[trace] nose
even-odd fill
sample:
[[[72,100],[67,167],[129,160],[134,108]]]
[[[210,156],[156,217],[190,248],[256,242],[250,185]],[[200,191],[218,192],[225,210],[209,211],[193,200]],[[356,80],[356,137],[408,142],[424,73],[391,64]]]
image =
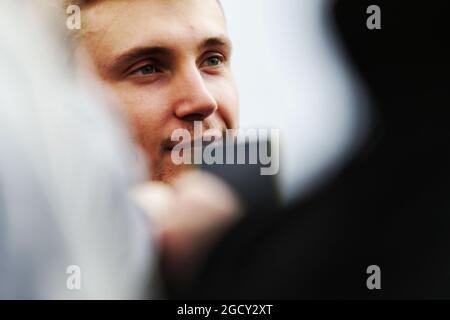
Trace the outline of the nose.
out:
[[[176,97],[174,108],[175,117],[187,121],[202,121],[207,118],[217,110],[218,106],[216,100],[206,86],[203,77],[196,67],[185,71],[181,74],[179,74],[174,94]]]

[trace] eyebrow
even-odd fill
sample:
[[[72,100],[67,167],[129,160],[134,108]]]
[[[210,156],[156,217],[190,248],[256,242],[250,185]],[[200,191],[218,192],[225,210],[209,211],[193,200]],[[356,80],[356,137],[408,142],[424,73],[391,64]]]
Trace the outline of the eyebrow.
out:
[[[225,36],[221,36],[219,37],[215,37],[209,38],[205,40],[199,45],[198,49],[201,50],[205,48],[216,47],[220,46],[224,47],[230,51],[232,50],[232,44],[230,40],[226,37]]]
[[[109,65],[112,69],[117,66],[124,66],[142,58],[143,57],[169,57],[173,55],[173,53],[170,49],[163,47],[155,46],[157,47],[137,47],[130,50],[120,55],[113,59],[113,62]]]

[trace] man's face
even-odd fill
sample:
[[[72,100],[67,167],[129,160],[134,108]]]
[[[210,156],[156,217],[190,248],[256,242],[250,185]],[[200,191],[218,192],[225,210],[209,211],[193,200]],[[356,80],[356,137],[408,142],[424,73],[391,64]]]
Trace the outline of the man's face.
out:
[[[177,166],[172,163],[170,138],[175,129],[184,128],[193,132],[194,121],[202,121],[204,130],[211,128],[225,129],[237,127],[238,98],[230,67],[231,48],[222,11],[216,0],[105,0],[96,2],[83,10],[83,35],[79,46],[90,55],[102,83],[116,94],[134,133],[135,138],[144,151],[151,164],[152,179],[169,182],[182,172],[188,168],[184,166]]]

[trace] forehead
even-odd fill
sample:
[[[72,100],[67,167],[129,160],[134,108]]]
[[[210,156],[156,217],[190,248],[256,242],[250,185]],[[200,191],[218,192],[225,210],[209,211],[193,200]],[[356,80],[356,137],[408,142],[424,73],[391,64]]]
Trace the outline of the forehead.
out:
[[[222,36],[226,36],[226,28],[225,19],[221,8],[216,0],[104,0],[87,7],[83,12],[84,34],[83,38],[98,49],[110,55],[118,54],[134,47],[150,45],[166,46],[194,44],[203,40],[204,38]]]

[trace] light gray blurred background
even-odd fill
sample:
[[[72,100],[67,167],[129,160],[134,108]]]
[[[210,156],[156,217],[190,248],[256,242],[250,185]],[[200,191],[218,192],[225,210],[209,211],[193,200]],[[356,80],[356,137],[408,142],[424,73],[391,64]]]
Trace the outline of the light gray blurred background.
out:
[[[326,20],[326,11],[333,1],[321,0],[222,0],[228,23],[229,32],[234,45],[233,68],[241,98],[241,128],[264,127],[279,128],[281,137],[281,157],[280,170],[283,194],[286,200],[305,194],[319,184],[319,177],[328,176],[333,168],[337,168],[348,153],[354,139],[363,136],[365,126],[365,106],[361,102],[364,94],[345,60],[332,26]]]

